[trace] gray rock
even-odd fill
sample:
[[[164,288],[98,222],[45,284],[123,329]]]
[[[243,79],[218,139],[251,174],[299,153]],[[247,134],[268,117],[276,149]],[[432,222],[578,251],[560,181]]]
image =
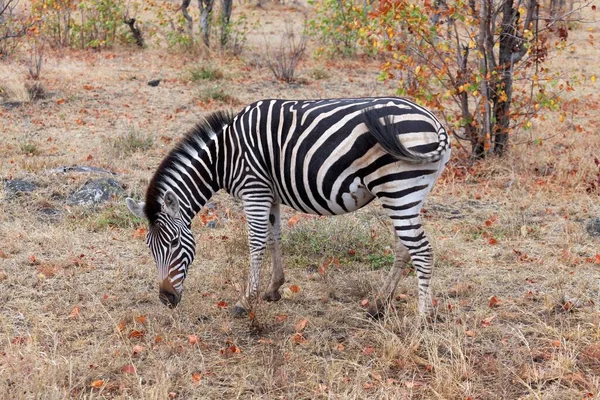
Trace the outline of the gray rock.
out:
[[[118,182],[110,178],[104,178],[87,182],[82,188],[75,192],[67,198],[67,205],[90,205],[102,203],[110,200],[111,198],[123,196],[124,190]]]
[[[210,221],[209,220],[206,226],[209,228],[216,228],[217,224],[217,222],[213,220]]]
[[[116,175],[116,173],[101,168],[90,166],[73,166],[69,167],[65,166],[62,166],[57,168],[50,170],[50,172],[59,173],[75,172],[88,173],[103,173],[112,175]]]
[[[16,180],[4,180],[4,189],[7,194],[12,195],[21,195],[21,194],[33,192],[37,187],[33,182],[22,180],[14,179]]]
[[[588,222],[586,226],[586,229],[588,233],[592,236],[596,237],[600,237],[600,218],[591,218]]]
[[[160,84],[161,80],[162,79],[155,79],[148,81],[148,85],[152,87],[156,87]]]
[[[40,220],[50,222],[55,222],[60,220],[62,216],[62,212],[60,210],[53,208],[47,207],[39,210],[39,216]]]

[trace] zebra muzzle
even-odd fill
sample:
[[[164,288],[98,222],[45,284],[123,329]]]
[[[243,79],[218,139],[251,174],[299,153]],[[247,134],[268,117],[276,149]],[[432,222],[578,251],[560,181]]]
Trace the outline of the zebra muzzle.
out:
[[[159,298],[162,303],[166,305],[171,309],[177,306],[181,299],[181,295],[176,291],[168,278],[167,278],[160,284],[159,293]]]

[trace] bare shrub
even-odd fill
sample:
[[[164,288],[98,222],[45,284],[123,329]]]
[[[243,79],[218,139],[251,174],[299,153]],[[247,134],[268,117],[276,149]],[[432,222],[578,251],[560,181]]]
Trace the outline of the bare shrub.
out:
[[[279,48],[273,52],[267,45],[267,64],[277,79],[289,83],[296,81],[296,69],[299,63],[306,51],[307,41],[307,36],[303,34],[299,37],[288,27],[282,37],[280,43]]]
[[[37,81],[40,77],[44,56],[44,47],[42,44],[41,46],[35,41],[32,47],[31,53],[28,65],[29,74],[30,78]]]

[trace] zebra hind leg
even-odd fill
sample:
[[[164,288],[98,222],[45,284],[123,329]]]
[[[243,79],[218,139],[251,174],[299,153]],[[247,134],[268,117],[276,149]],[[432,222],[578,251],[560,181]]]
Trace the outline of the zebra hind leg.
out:
[[[398,240],[396,240],[396,244],[395,261],[393,266],[386,279],[384,284],[378,292],[373,303],[370,304],[367,312],[367,316],[374,319],[379,319],[384,317],[386,308],[390,303],[393,298],[395,290],[402,275],[402,269],[410,260],[410,255],[407,248]]]
[[[279,288],[284,284],[285,280],[282,263],[281,244],[280,206],[279,203],[274,203],[271,208],[269,219],[270,236],[269,247],[272,259],[272,273],[271,280],[266,292],[263,296],[263,300],[270,301],[277,301],[281,299],[281,295],[279,292]]]
[[[432,303],[432,297],[430,283],[433,271],[433,252],[430,244],[421,224],[420,207],[419,203],[410,209],[406,209],[406,206],[392,206],[384,204],[384,208],[387,208],[393,224],[398,241],[406,248],[416,272],[418,284],[418,306],[419,312],[422,316],[431,317],[433,312]]]

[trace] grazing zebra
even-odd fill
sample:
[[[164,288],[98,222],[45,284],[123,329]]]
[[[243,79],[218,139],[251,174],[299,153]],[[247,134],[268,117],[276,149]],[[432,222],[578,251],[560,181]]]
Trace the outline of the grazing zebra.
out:
[[[410,101],[399,98],[357,98],[352,99],[300,100],[263,100],[250,105],[237,115],[224,112],[213,113],[195,127],[161,162],[147,189],[145,203],[127,199],[127,206],[136,216],[146,218],[149,223],[147,242],[158,268],[161,302],[173,308],[181,301],[182,286],[195,254],[195,242],[190,228],[191,221],[216,191],[223,189],[243,202],[249,231],[250,268],[247,287],[234,308],[234,314],[240,316],[250,311],[259,291],[259,270],[267,244],[272,253],[272,277],[263,299],[274,302],[281,298],[278,290],[284,282],[281,251],[280,203],[302,212],[323,215],[336,215],[356,211],[377,197],[392,220],[396,235],[396,260],[386,280],[369,309],[370,316],[381,316],[399,281],[403,264],[411,260],[417,272],[420,313],[431,312],[430,280],[433,267],[433,252],[421,224],[420,212],[425,198],[442,172],[450,156],[450,139],[442,125],[431,112]]]

